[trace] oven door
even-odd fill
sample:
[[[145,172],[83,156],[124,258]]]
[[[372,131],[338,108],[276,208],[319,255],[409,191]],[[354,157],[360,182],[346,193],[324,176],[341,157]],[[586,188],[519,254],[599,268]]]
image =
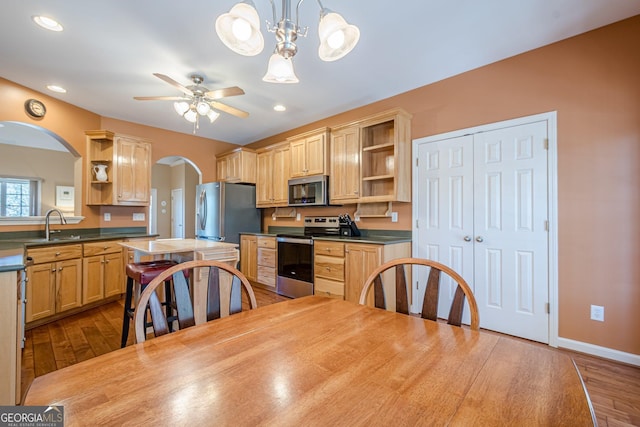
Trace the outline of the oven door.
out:
[[[309,295],[313,295],[313,239],[307,238],[277,237],[278,255],[276,293],[294,298]]]

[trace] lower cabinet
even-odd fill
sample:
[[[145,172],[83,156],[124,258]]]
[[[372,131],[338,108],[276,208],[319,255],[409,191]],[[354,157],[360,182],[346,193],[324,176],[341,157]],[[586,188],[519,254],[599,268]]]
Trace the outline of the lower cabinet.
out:
[[[30,248],[26,252],[28,263],[26,271],[26,301],[25,322],[34,326],[47,322],[49,318],[61,318],[60,314],[90,304],[99,303],[106,298],[118,296],[124,292],[124,264],[125,260],[120,240],[111,240],[78,244],[56,245]]]
[[[50,316],[82,305],[81,293],[82,267],[81,259],[69,260],[31,266],[26,269],[28,278],[27,289],[26,322],[28,322]]]
[[[99,301],[106,298],[124,293],[122,246],[119,245],[118,241],[108,241],[106,242],[85,243],[83,246],[83,294],[82,303],[87,304]]]
[[[364,283],[374,269],[383,263],[396,258],[407,257],[411,255],[411,246],[410,242],[384,245],[365,243],[345,243],[333,241],[315,240],[314,245],[314,294],[340,298],[357,303],[358,304]],[[395,310],[395,302],[388,301],[388,309]],[[368,302],[373,302],[371,293]]]
[[[240,270],[249,280],[255,284],[261,285],[270,290],[275,290],[277,270],[277,259],[276,238],[271,236],[241,235],[240,242]]]

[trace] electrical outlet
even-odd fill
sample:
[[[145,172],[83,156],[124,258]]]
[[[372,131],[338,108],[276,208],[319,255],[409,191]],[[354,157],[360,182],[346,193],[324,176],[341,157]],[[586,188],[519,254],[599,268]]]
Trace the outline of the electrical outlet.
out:
[[[106,222],[111,221],[111,214],[109,213],[104,213],[104,221]]]
[[[398,222],[398,213],[396,212],[392,212],[391,215],[391,222]]]
[[[296,215],[296,221],[300,221],[301,219],[301,215],[302,214],[298,213]]]
[[[591,305],[591,320],[594,320],[604,322],[604,308],[603,306]]]
[[[145,221],[145,214],[143,213],[133,213],[133,218],[132,216],[133,221]]]

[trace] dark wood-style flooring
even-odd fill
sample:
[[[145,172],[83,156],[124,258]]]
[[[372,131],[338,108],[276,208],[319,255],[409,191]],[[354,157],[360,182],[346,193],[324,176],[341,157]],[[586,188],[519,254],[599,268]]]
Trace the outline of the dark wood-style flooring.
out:
[[[123,301],[119,300],[99,307],[95,309],[29,330],[26,334],[26,342],[22,358],[22,383],[23,397],[34,378],[47,373],[120,348],[123,308]],[[599,426],[605,427],[640,426],[640,368],[573,352],[566,351],[576,362],[591,398]],[[258,306],[268,305],[287,299],[272,292],[254,287]],[[133,343],[133,327],[129,336],[129,344]]]

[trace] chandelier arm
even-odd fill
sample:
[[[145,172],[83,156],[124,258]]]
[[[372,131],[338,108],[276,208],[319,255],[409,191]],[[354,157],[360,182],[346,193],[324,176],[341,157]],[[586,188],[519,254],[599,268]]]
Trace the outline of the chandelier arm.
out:
[[[296,6],[296,31],[299,31],[299,8],[302,3],[305,0],[299,0],[299,1]]]
[[[271,32],[275,31],[276,25],[277,23],[276,8],[274,0],[269,0],[271,4],[272,9],[273,23],[269,23],[267,20],[266,22],[269,27],[268,26],[268,31]]]

